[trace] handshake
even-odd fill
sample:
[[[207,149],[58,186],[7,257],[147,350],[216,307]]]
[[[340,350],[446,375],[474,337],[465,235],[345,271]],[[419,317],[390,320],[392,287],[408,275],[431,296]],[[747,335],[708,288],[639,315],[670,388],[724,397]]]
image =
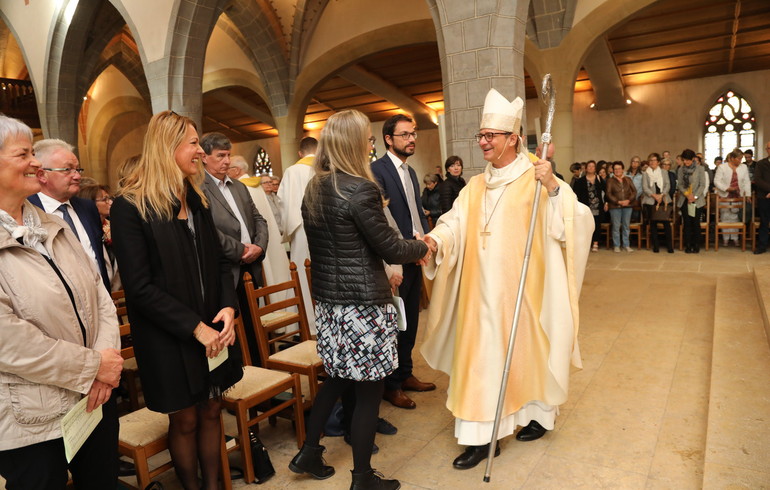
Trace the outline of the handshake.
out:
[[[424,257],[423,257],[416,263],[419,265],[424,266],[428,264],[433,255],[437,250],[437,245],[434,239],[427,235],[421,236],[417,232],[414,239],[422,241],[429,247]]]

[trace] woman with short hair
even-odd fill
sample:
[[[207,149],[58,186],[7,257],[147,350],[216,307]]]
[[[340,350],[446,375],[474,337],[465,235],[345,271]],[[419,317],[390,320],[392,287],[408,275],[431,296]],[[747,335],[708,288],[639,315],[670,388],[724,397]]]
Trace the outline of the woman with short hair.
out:
[[[112,391],[119,383],[123,360],[119,352],[120,336],[114,305],[99,273],[89,265],[90,260],[77,237],[63,220],[32,205],[26,198],[42,189],[37,177],[43,170],[34,155],[31,130],[21,121],[0,115],[0,319],[0,475],[9,489],[66,489],[69,469],[76,489],[107,489],[116,487],[118,474],[118,427],[117,408]],[[61,426],[62,418],[85,397],[88,413],[101,406],[101,420],[69,463],[66,458]]]
[[[389,225],[383,210],[385,204],[380,189],[371,172],[368,158],[373,142],[369,120],[365,115],[355,110],[345,110],[331,116],[322,131],[315,163],[316,176],[309,182],[302,206],[303,221],[310,247],[313,297],[316,301],[317,350],[328,376],[316,396],[308,423],[306,438],[302,448],[288,466],[295,473],[308,473],[320,480],[334,475],[334,468],[326,464],[322,456],[325,447],[319,445],[322,430],[338,398],[349,388],[355,389],[355,403],[350,430],[354,464],[351,489],[399,489],[398,480],[387,480],[371,468],[370,461],[384,387],[384,378],[399,366],[396,347],[397,323],[391,288],[382,263],[399,264],[419,261],[429,255],[427,244],[420,241],[401,239],[397,231]]]
[[[652,242],[654,253],[659,253],[659,248],[658,223],[662,223],[664,230],[664,234],[668,253],[674,253],[671,229],[671,225],[669,219],[657,220],[653,218],[655,210],[661,207],[672,206],[672,201],[669,194],[670,180],[667,171],[660,169],[660,155],[657,153],[651,153],[648,157],[649,167],[643,173],[643,193],[642,204],[646,219],[650,227],[650,235]]]
[[[439,187],[441,213],[445,213],[450,210],[460,191],[466,184],[465,180],[462,178],[463,168],[463,160],[458,156],[451,156],[445,161],[446,177]]]
[[[592,239],[592,252],[598,252],[598,242],[601,235],[601,225],[605,211],[605,204],[604,200],[605,184],[604,180],[596,174],[596,162],[590,161],[586,163],[585,171],[585,175],[577,179],[574,186],[574,190],[579,202],[584,204],[589,207],[594,218],[595,227]]]
[[[149,409],[169,415],[168,446],[177,475],[186,490],[201,489],[197,470],[200,462],[204,489],[217,489],[220,466],[220,428],[221,394],[243,377],[240,352],[235,346],[234,315],[237,304],[229,261],[224,257],[206,198],[200,186],[203,178],[202,159],[203,153],[194,121],[170,110],[153,115],[149,124],[140,161],[125,179],[111,210],[113,225],[113,244],[121,270],[134,348],[146,404]],[[209,367],[209,358],[226,357],[213,371]]]
[[[633,204],[636,198],[636,189],[631,178],[624,174],[624,164],[620,161],[615,161],[612,166],[613,174],[608,180],[606,186],[606,198],[612,223],[612,235],[614,250],[617,253],[621,252],[621,246],[629,253],[634,251],[630,246],[629,240],[630,232],[630,224]]]
[[[441,214],[439,188],[440,181],[438,176],[434,174],[426,174],[423,180],[425,186],[421,198],[422,207],[434,226]]]
[[[751,183],[747,166],[742,164],[744,153],[738,148],[736,148],[726,156],[727,160],[727,164],[719,165],[716,169],[714,180],[714,186],[718,195],[722,198],[745,198],[751,196]],[[725,222],[738,222],[742,217],[739,212],[740,208],[724,208],[720,210],[720,221]],[[724,230],[723,239],[724,246],[728,246],[729,240],[733,240],[737,246],[739,237],[737,228]]]

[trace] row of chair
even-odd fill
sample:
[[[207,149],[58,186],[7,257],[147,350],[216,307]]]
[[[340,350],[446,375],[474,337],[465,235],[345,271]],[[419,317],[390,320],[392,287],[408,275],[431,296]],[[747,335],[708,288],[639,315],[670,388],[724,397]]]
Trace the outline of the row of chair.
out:
[[[229,448],[225,443],[225,423],[221,443],[222,465],[222,479],[227,489],[231,488],[228,460],[228,452],[240,450],[244,471],[244,480],[249,483],[255,480],[249,433],[260,422],[267,419],[272,420],[280,413],[293,409],[293,420],[298,448],[304,440],[304,410],[310,407],[318,389],[319,378],[324,375],[321,361],[315,351],[316,343],[311,338],[298,277],[296,264],[290,264],[290,281],[256,289],[249,275],[245,275],[245,284],[262,366],[254,366],[248,350],[244,325],[239,317],[234,324],[245,367],[243,379],[222,395],[223,407],[235,414],[237,431],[228,435],[234,438]],[[168,448],[167,436],[168,416],[142,408],[138,383],[138,370],[130,340],[130,325],[127,317],[124,292],[113,293],[120,322],[121,338],[125,340],[121,353],[125,360],[123,378],[126,382],[131,412],[120,418],[119,453],[131,459],[135,463],[138,488],[143,489],[157,476],[173,466],[168,462],[150,470],[148,459]],[[288,298],[271,303],[270,296],[282,291]],[[121,481],[127,486],[134,488],[129,482]],[[302,393],[309,393],[306,399]]]
[[[706,202],[703,220],[700,223],[700,230],[704,237],[705,249],[708,250],[713,233],[715,251],[719,250],[720,235],[725,235],[729,229],[731,234],[738,234],[741,240],[742,251],[746,250],[747,241],[752,243],[752,251],[756,249],[756,238],[759,227],[759,220],[756,210],[756,199],[752,197],[724,198],[714,193],[706,194]],[[651,245],[650,235],[652,226],[644,217],[642,212],[638,220],[630,223],[630,239],[636,239],[637,247],[650,249]],[[674,244],[679,239],[679,249],[683,251],[684,245],[683,223],[680,209],[674,206],[670,223],[672,231]],[[740,217],[746,216],[747,210],[751,210],[751,218],[747,223],[744,218],[736,222],[726,222],[721,219],[721,211],[726,209],[737,210]],[[605,234],[606,247],[611,249],[611,223],[602,223],[602,229]],[[676,194],[673,201],[676,202]]]

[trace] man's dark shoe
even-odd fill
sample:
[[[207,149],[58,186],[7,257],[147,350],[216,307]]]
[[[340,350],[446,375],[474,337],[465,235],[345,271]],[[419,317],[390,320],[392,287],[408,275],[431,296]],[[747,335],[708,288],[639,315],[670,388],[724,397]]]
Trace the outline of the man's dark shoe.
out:
[[[383,397],[384,399],[399,408],[408,409],[412,409],[416,408],[416,403],[412,400],[405,394],[403,390],[400,389],[396,390],[385,390]]]
[[[326,479],[334,475],[335,471],[333,467],[327,465],[322,455],[325,450],[325,446],[311,446],[305,443],[299,452],[292,460],[289,465],[289,469],[295,473],[301,474],[308,473],[315,478],[321,480]]]
[[[352,479],[350,490],[396,490],[400,489],[400,481],[393,479],[385,479],[383,474],[373,469],[370,469],[366,471],[358,473],[351,471]]]
[[[763,254],[767,251],[766,248],[759,247],[754,250],[753,254],[757,255],[762,254]]]
[[[378,418],[377,427],[377,432],[381,434],[388,435],[395,435],[399,430],[392,424],[383,418]]]
[[[540,438],[548,431],[533,419],[530,423],[519,431],[516,436],[516,439],[520,441],[532,441]]]
[[[453,463],[453,467],[461,470],[474,468],[476,466],[482,461],[486,459],[490,449],[489,444],[479,446],[468,446],[461,455],[456,458]],[[497,444],[495,452],[495,457],[499,456],[500,452],[500,446]]]
[[[405,391],[412,391],[421,392],[432,391],[436,389],[436,385],[433,383],[428,383],[419,381],[415,376],[409,376],[402,384],[402,389]]]
[[[135,466],[133,463],[119,459],[118,464],[118,476],[131,476],[135,475]]]
[[[351,440],[351,436],[349,433],[345,433],[343,437],[344,440],[347,444],[352,446]],[[379,447],[375,444],[377,443],[373,443],[372,451],[371,455],[377,454],[379,451]]]

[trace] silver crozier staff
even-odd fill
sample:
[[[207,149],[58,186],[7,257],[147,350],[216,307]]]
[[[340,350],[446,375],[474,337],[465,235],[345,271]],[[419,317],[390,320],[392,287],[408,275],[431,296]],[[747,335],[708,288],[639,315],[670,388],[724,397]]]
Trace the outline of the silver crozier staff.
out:
[[[508,381],[516,333],[519,321],[529,263],[542,184],[538,179],[536,186],[529,227],[514,313],[509,340],[501,385],[494,422],[484,478],[483,482],[490,482],[491,472],[497,444],[497,440],[505,396],[505,391]],[[550,74],[546,74],[543,79],[541,90],[541,95],[544,101],[548,103],[548,110],[545,129],[541,137],[543,159],[547,158],[551,137],[551,129],[555,107],[555,91],[552,86]]]

